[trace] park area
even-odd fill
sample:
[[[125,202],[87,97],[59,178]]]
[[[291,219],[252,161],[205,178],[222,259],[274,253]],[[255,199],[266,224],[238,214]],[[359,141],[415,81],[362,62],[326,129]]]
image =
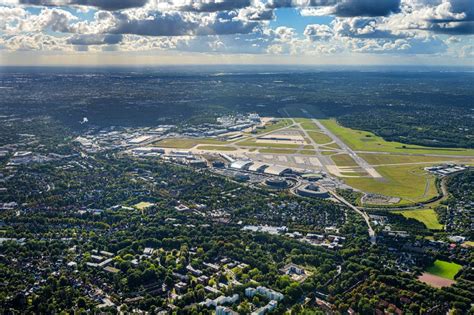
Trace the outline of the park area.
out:
[[[449,286],[455,283],[454,277],[462,268],[462,266],[456,263],[439,260],[436,260],[431,266],[427,268],[425,272],[417,279],[432,286],[437,288]]]

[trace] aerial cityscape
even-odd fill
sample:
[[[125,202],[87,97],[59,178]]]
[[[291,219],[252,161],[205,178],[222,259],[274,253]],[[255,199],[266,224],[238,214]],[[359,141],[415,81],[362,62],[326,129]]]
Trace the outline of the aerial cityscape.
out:
[[[470,0],[330,0],[326,1],[236,0],[179,1],[135,0],[0,0],[0,314],[306,314],[474,314],[474,7]]]

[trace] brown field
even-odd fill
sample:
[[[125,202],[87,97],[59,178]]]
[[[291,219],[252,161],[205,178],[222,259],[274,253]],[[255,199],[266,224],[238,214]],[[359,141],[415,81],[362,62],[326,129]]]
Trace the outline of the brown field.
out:
[[[419,275],[418,280],[434,287],[439,288],[444,287],[448,287],[455,283],[455,281],[450,279],[443,278],[426,272],[420,276]]]

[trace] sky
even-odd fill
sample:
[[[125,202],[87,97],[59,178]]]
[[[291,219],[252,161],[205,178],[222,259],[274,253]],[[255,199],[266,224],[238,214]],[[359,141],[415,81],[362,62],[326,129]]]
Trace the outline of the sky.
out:
[[[433,65],[474,66],[474,0],[0,0],[0,65],[156,65],[227,64],[402,65]]]

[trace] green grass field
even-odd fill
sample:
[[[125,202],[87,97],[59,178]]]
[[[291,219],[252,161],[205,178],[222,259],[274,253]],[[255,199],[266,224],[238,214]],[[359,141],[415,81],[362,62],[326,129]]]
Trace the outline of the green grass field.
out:
[[[199,145],[197,148],[197,149],[206,150],[224,151],[234,151],[237,149],[233,147],[223,146],[215,146]]]
[[[331,156],[331,158],[337,166],[358,166],[358,165],[353,159],[350,155],[346,154],[339,154]]]
[[[297,144],[272,143],[257,143],[255,139],[246,139],[248,140],[240,141],[237,143],[235,143],[239,146],[251,146],[265,148],[273,148],[292,149],[297,149],[301,146]]]
[[[390,142],[386,141],[381,137],[377,136],[370,132],[347,128],[340,125],[333,119],[324,119],[319,121],[322,123],[337,136],[354,150],[359,151],[393,152],[394,153],[428,154],[453,155],[474,156],[474,149],[450,148],[440,148],[426,147],[408,144],[404,144],[399,142]]]
[[[223,145],[228,144],[227,142],[214,139],[208,139],[204,138],[200,139],[182,138],[170,138],[168,139],[164,139],[153,144],[153,146],[168,148],[190,149],[191,148],[199,144],[221,144]]]
[[[154,205],[153,203],[147,202],[140,202],[136,204],[133,207],[141,211]]]
[[[429,229],[435,230],[439,230],[443,229],[443,225],[440,224],[437,218],[437,216],[434,210],[432,209],[422,209],[418,210],[410,210],[398,211],[394,211],[394,213],[398,213],[402,215],[407,218],[412,218],[417,220],[425,224],[425,226]]]
[[[259,149],[259,153],[263,153],[278,154],[293,154],[297,153],[297,150],[287,149],[283,149],[265,148],[261,148],[263,149]]]
[[[454,280],[454,276],[462,269],[462,266],[458,264],[450,262],[440,260],[436,260],[433,265],[427,268],[426,271],[427,272],[434,275],[448,279]]]
[[[286,127],[290,126],[292,123],[293,122],[289,119],[283,119],[273,122],[271,122],[265,125],[264,128],[261,128],[257,129],[256,134],[261,134],[266,133],[280,129]]]
[[[458,161],[463,163],[474,162],[474,159],[470,158],[462,158],[452,157],[454,158],[446,157],[427,156],[415,155],[416,156],[408,155],[384,154],[366,154],[362,153],[358,155],[372,165],[394,164],[413,163],[431,162],[435,163],[448,162],[456,162]]]
[[[344,178],[344,181],[349,185],[366,192],[379,194],[401,198],[399,205],[427,200],[438,195],[435,183],[435,177],[427,173],[423,170],[424,165],[401,165],[399,166],[388,166],[376,167],[376,169],[383,177],[383,179],[365,178]]]
[[[298,123],[300,123],[301,127],[309,132],[310,130],[317,131],[321,129],[314,123],[309,119],[305,118],[295,118],[294,120]]]
[[[318,144],[325,144],[331,142],[332,140],[330,137],[323,133],[316,131],[308,131],[308,135],[312,138],[312,140]]]
[[[332,144],[328,144],[321,147],[322,148],[336,149],[340,149],[340,146],[336,143],[330,143]]]

